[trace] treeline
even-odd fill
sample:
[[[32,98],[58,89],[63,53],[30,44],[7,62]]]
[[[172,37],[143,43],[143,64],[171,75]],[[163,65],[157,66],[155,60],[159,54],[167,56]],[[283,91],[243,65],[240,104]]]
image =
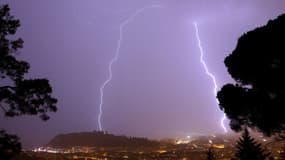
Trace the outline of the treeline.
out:
[[[58,135],[51,140],[47,145],[47,146],[52,147],[63,147],[80,146],[101,147],[154,147],[159,145],[159,142],[155,141],[148,140],[147,138],[129,137],[125,136],[118,136],[104,132],[99,131],[95,131],[93,132],[86,132],[74,133],[62,134]]]

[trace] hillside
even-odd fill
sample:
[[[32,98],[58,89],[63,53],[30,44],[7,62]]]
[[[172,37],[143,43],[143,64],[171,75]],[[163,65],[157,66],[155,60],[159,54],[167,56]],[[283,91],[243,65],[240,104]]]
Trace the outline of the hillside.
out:
[[[118,136],[103,132],[93,131],[95,132],[85,132],[75,133],[61,134],[54,137],[47,145],[47,146],[52,147],[66,147],[77,146],[108,147],[154,147],[158,145],[159,144],[158,142],[149,140],[145,138],[130,137],[122,136]]]

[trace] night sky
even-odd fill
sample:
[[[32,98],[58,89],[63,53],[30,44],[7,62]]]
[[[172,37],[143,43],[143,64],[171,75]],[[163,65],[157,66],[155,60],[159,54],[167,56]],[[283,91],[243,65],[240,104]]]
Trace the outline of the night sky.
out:
[[[279,0],[51,0],[47,1],[31,0],[9,0],[12,14],[21,21],[21,26],[16,35],[24,39],[24,47],[16,57],[26,60],[31,64],[30,72],[27,77],[48,78],[53,88],[55,97],[59,99],[58,112],[52,113],[49,121],[43,122],[37,117],[5,118],[1,117],[0,126],[12,133],[18,134],[25,147],[36,146],[47,143],[55,134],[63,133],[98,130],[97,120],[99,111],[100,87],[108,77],[108,63],[113,58],[118,44],[119,32],[119,26],[139,9],[152,5],[161,5],[161,8],[150,8],[143,11],[124,27],[119,59],[113,65],[113,78],[105,88],[102,121],[103,129],[111,133],[122,135],[147,137],[151,138],[182,137],[193,135],[223,133],[219,122],[224,113],[218,109],[213,91],[213,84],[211,78],[207,76],[203,67],[199,60],[200,54],[195,34],[194,21],[198,23],[201,42],[204,49],[205,59],[211,73],[215,75],[219,89],[224,84],[232,81],[224,65],[223,60],[235,48],[238,38],[245,32],[265,24],[268,20],[272,19],[285,12],[285,0]],[[1,0],[1,5],[8,0]]]

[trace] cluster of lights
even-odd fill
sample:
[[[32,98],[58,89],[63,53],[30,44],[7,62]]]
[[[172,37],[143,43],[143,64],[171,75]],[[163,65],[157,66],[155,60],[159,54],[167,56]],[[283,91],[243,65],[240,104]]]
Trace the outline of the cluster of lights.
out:
[[[48,147],[39,147],[34,149],[31,151],[35,152],[39,152],[54,153],[62,153],[56,149]]]

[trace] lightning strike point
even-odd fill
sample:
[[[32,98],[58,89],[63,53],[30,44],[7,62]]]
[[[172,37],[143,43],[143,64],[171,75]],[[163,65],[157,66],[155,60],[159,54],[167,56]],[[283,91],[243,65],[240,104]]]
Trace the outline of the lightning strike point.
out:
[[[196,21],[194,21],[193,24],[195,28],[195,33],[198,44],[198,45],[200,52],[200,63],[202,64],[205,71],[206,75],[210,77],[212,81],[214,86],[213,90],[213,94],[214,94],[217,105],[219,103],[217,97],[216,99],[217,90],[218,86],[217,85],[215,76],[210,72],[206,63],[204,59],[204,52],[201,42],[200,38],[199,33],[198,25]],[[220,124],[226,134],[228,132],[226,126],[225,128],[224,122],[226,118],[226,117],[225,113],[221,119],[221,123],[220,121],[221,124]]]

